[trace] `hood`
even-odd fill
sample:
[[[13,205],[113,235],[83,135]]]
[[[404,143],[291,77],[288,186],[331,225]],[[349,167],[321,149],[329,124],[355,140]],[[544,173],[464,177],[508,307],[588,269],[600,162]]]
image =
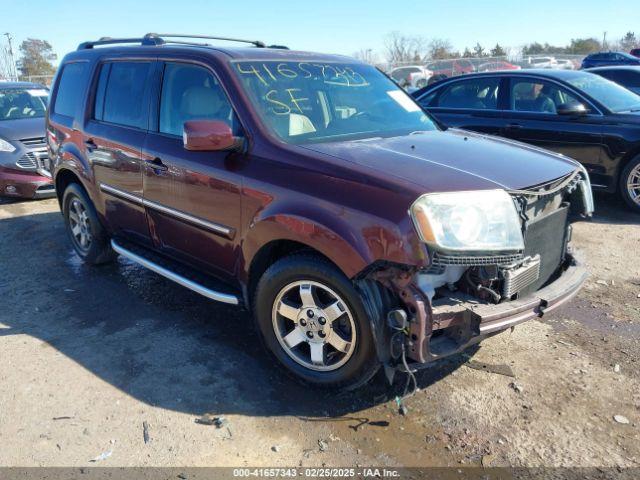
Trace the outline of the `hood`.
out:
[[[567,175],[575,170],[579,164],[569,158],[534,147],[504,139],[453,129],[445,131],[434,131],[399,137],[303,145],[303,148],[332,156],[397,177],[420,186],[426,193],[444,191],[503,188],[509,190],[519,190],[549,182]]]
[[[38,118],[32,118],[8,120],[4,120],[0,121],[0,138],[11,140],[18,140],[26,138],[45,137],[45,117],[40,117]]]

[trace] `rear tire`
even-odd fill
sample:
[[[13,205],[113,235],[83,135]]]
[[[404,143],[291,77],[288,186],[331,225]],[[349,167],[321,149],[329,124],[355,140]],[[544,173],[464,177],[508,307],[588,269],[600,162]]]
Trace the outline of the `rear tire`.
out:
[[[111,249],[109,237],[99,220],[93,204],[84,189],[76,183],[70,183],[63,193],[62,209],[67,233],[76,252],[84,262],[93,265],[103,264],[113,261],[116,256],[115,252]]]
[[[318,387],[349,390],[362,386],[378,371],[379,365],[370,322],[360,296],[348,278],[327,260],[311,254],[296,254],[278,261],[268,268],[259,281],[253,300],[254,316],[258,330],[266,347],[289,374],[306,384]]]
[[[620,177],[619,186],[620,194],[629,207],[637,213],[640,213],[640,155],[636,155],[625,167],[622,171]]]

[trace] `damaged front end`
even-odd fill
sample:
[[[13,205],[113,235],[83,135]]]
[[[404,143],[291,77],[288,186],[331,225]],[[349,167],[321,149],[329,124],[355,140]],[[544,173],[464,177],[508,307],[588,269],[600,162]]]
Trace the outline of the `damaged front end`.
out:
[[[400,347],[397,335],[389,335],[388,364],[400,366],[404,355],[413,363],[423,364],[463,350],[489,336],[532,318],[540,317],[572,298],[579,290],[588,275],[570,247],[571,233],[571,220],[577,216],[589,217],[594,210],[588,176],[583,169],[578,169],[566,177],[527,189],[507,192],[514,206],[521,235],[519,248],[506,251],[454,251],[435,244],[442,232],[424,234],[429,249],[430,265],[418,271],[395,266],[372,272],[370,278],[393,290],[399,300],[399,307],[389,309],[386,327],[393,332],[403,332]],[[501,230],[491,233],[508,245],[514,245]],[[432,221],[429,227],[434,231],[441,227]],[[463,225],[460,229],[465,232],[470,229]]]

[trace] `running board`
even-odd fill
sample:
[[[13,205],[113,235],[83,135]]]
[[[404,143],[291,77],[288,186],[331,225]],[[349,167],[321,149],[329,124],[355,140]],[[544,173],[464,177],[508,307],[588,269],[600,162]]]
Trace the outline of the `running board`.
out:
[[[229,304],[238,305],[239,303],[238,297],[232,294],[224,293],[211,289],[199,283],[162,266],[161,265],[130,250],[117,243],[115,240],[111,240],[111,246],[115,252],[144,267],[197,293],[215,301]]]

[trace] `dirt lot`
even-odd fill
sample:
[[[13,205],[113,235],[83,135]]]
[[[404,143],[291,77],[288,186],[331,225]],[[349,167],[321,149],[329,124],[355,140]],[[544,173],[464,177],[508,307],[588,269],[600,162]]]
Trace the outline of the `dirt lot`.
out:
[[[56,201],[3,203],[0,210],[0,466],[238,466],[319,465],[460,466],[640,466],[640,218],[609,197],[597,197],[599,213],[592,222],[575,225],[574,245],[585,252],[592,275],[579,297],[561,311],[487,340],[480,347],[420,372],[420,392],[408,402],[409,416],[398,416],[393,399],[404,379],[390,389],[379,376],[368,388],[346,395],[322,395],[299,387],[268,363],[247,315],[209,301],[158,276],[122,260],[111,266],[92,268],[81,265],[67,241]],[[466,367],[469,358],[494,365],[509,364],[516,378]],[[226,418],[222,429],[194,422],[205,413]],[[144,440],[143,425],[147,425],[148,443]]]

